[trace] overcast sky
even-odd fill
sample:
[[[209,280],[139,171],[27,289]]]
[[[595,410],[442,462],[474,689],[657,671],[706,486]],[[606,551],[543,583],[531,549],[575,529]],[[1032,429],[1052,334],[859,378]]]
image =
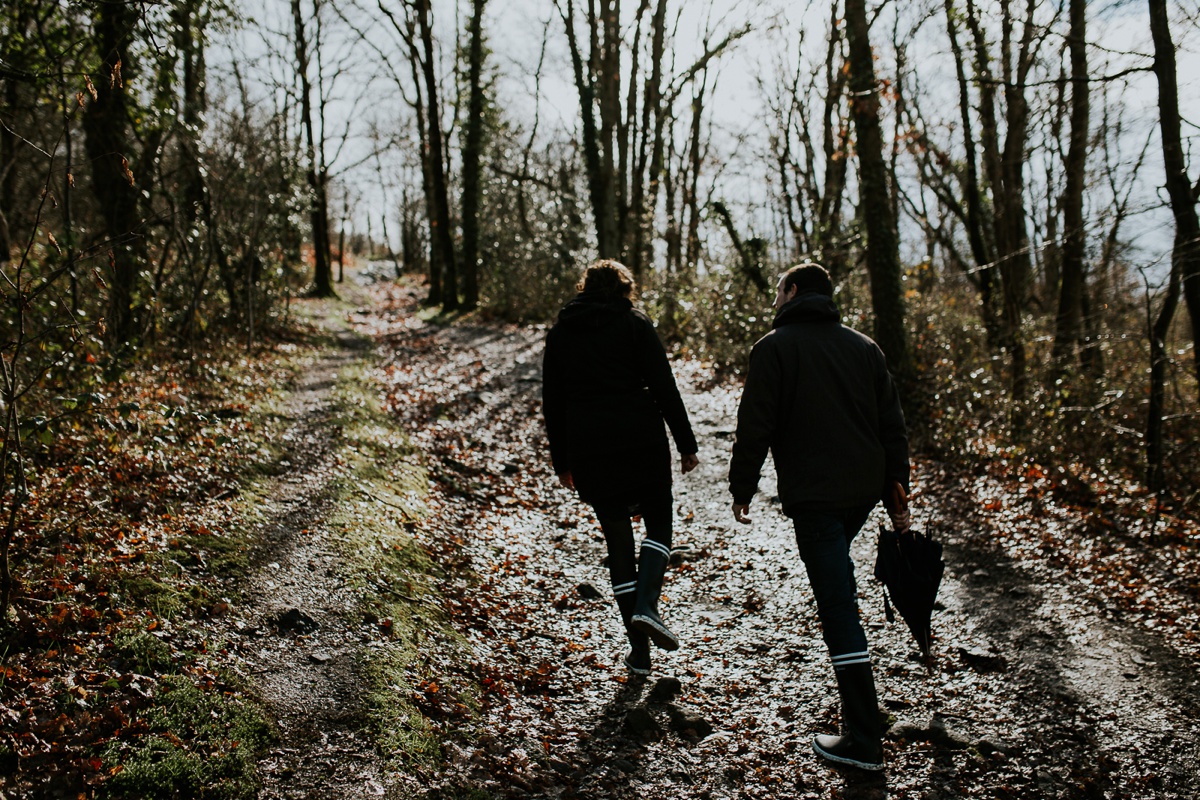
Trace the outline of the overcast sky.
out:
[[[793,63],[802,35],[806,57],[815,64],[823,58],[829,14],[826,3],[720,0],[679,2],[673,54],[677,71],[684,69],[702,50],[706,32],[713,42],[748,23],[753,30],[720,60],[714,73],[715,89],[708,103],[714,146],[732,164],[719,175],[722,198],[748,209],[761,199],[765,167],[756,156],[765,149],[766,130],[758,78],[772,74],[781,61]],[[358,0],[364,8],[358,13],[348,1],[337,6],[372,42],[364,47],[332,13],[329,18],[325,66],[346,65],[345,74],[333,83],[327,135],[337,143],[349,132],[351,138],[336,153],[333,171],[363,199],[362,208],[374,213],[397,199],[380,190],[375,159],[364,159],[372,147],[366,136],[369,127],[409,135],[411,115],[398,93],[392,73],[408,78],[399,41],[374,0]],[[537,107],[541,135],[560,138],[576,132],[579,101],[572,82],[563,28],[553,0],[490,0],[485,22],[498,103],[508,118],[529,126]],[[948,50],[941,0],[905,3],[901,37],[908,39],[908,60],[919,80],[929,123],[948,126],[934,135],[953,144],[957,97]],[[1107,74],[1152,64],[1146,4],[1108,1],[1090,4],[1097,10],[1089,22],[1091,70]],[[231,38],[218,40],[214,61],[218,75],[222,58],[255,59],[263,98],[272,80],[286,81],[290,64],[283,35],[291,28],[290,5],[284,0],[248,0],[246,8],[256,22]],[[1161,260],[1170,247],[1170,215],[1161,206],[1162,169],[1155,138],[1134,203],[1143,212],[1127,230],[1147,262]],[[1184,134],[1195,143],[1200,119],[1200,66],[1196,0],[1186,0],[1174,8],[1181,18],[1173,31],[1179,49],[1180,98],[1188,121]],[[1122,144],[1123,157],[1131,163],[1157,124],[1157,84],[1151,73],[1133,74],[1114,107],[1124,108],[1127,128]],[[885,12],[872,30],[882,78],[894,75],[893,16]],[[435,1],[436,33],[442,43],[453,43],[454,29],[463,25],[467,4]],[[1099,125],[1102,108],[1099,92],[1116,88],[1095,85],[1092,126]],[[403,173],[395,157],[384,164],[394,190]],[[1048,57],[1056,55],[1062,41],[1051,38],[1044,47]],[[1090,194],[1093,207],[1108,202],[1103,190]],[[542,61],[540,93],[534,91],[538,60]],[[1031,162],[1029,178],[1035,183],[1043,178]],[[453,45],[442,48],[448,72]],[[627,17],[635,5],[627,2]]]

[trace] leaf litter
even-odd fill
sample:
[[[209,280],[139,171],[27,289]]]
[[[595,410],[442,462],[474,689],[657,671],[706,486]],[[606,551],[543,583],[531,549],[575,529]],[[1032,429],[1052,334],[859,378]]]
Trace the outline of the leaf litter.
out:
[[[435,798],[479,788],[496,797],[676,798],[773,797],[1191,797],[1200,789],[1195,769],[1198,742],[1194,598],[1131,577],[1157,556],[1122,557],[1137,544],[1080,535],[1080,514],[1058,508],[1043,486],[1039,509],[1028,509],[1030,488],[1001,474],[972,478],[941,463],[917,463],[918,517],[947,542],[948,570],[935,620],[936,670],[928,674],[903,626],[885,624],[881,595],[870,576],[879,510],[854,544],[863,620],[871,642],[883,709],[889,713],[886,776],[868,776],[828,767],[812,756],[810,738],[837,726],[836,693],[803,569],[788,522],[772,503],[773,475],[767,471],[749,529],[732,523],[724,477],[740,387],[717,379],[703,363],[676,360],[675,370],[702,447],[700,469],[676,479],[676,550],[663,594],[663,615],[685,642],[676,654],[655,653],[654,674],[646,681],[629,677],[623,666],[624,636],[609,592],[603,540],[588,507],[558,486],[548,466],[540,413],[539,365],[544,328],[492,324],[419,322],[414,296],[378,289],[379,314],[360,322],[379,338],[385,354],[378,378],[387,404],[425,455],[433,487],[416,535],[445,571],[444,608],[472,648],[470,660],[442,664],[446,681],[423,707],[444,738],[444,763],[420,776],[422,793]],[[431,698],[471,693],[471,708]],[[1159,556],[1167,563],[1188,553],[1190,542]],[[583,587],[602,587],[597,599],[586,599]],[[1157,636],[1167,626],[1180,635]]]

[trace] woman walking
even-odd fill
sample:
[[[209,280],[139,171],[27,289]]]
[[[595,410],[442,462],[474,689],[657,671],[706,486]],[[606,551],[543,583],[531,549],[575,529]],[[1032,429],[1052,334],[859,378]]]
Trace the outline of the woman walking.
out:
[[[698,466],[697,444],[663,347],[648,316],[632,307],[635,284],[629,269],[612,260],[601,260],[588,267],[577,285],[579,294],[562,309],[546,340],[544,360],[544,413],[554,471],[562,485],[575,490],[593,508],[607,543],[611,584],[631,645],[624,664],[636,675],[648,675],[651,668],[649,641],[666,650],[676,650],[680,643],[658,615],[658,602],[671,549],[673,505],[670,451],[663,422],[670,428],[685,474]],[[640,515],[647,534],[636,558],[631,517]]]

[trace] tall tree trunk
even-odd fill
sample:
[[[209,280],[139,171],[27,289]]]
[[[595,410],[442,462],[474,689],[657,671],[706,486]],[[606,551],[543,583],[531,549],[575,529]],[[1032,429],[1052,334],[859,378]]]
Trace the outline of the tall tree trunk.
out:
[[[315,263],[313,295],[317,297],[330,297],[335,295],[332,278],[327,196],[327,177],[319,165],[318,149],[322,144],[316,141],[313,122],[312,101],[312,87],[308,72],[309,66],[309,52],[300,0],[292,0],[291,4],[295,31],[295,53],[301,86],[300,98],[301,106],[301,119],[306,139],[307,158],[306,177],[310,192],[310,215]]]
[[[108,238],[110,272],[107,344],[112,351],[132,342],[134,333],[134,287],[141,263],[138,210],[139,195],[130,166],[132,146],[127,124],[130,115],[126,86],[134,71],[129,52],[140,7],[136,3],[115,0],[98,4],[95,25],[95,44],[103,63],[91,79],[95,94],[83,117],[87,153],[92,165],[93,189],[102,213]]]
[[[1160,311],[1149,326],[1150,352],[1150,394],[1147,412],[1146,437],[1146,458],[1147,462],[1146,479],[1147,488],[1157,495],[1165,489],[1164,461],[1165,453],[1163,427],[1166,404],[1166,374],[1170,359],[1167,350],[1166,341],[1177,309],[1181,282],[1179,261],[1173,257],[1167,292]],[[1149,306],[1150,292],[1147,286],[1147,305]],[[1177,233],[1176,246],[1179,241]]]
[[[463,185],[462,212],[463,254],[463,307],[474,310],[479,301],[478,211],[480,198],[480,165],[482,156],[484,97],[482,82],[483,45],[482,20],[486,0],[472,0],[472,13],[468,26],[468,106],[462,155]]]
[[[437,216],[433,178],[433,168],[430,157],[429,132],[421,73],[421,56],[416,43],[415,20],[410,15],[405,36],[409,49],[409,61],[414,88],[414,111],[416,115],[425,215],[430,230],[428,266],[429,290],[424,303],[430,306],[442,305],[443,297],[443,283],[442,279],[444,258],[438,233]]]
[[[566,31],[575,85],[579,97],[583,156],[587,175],[589,193],[597,235],[597,247],[600,258],[616,258],[618,246],[615,235],[615,210],[609,198],[616,196],[612,186],[613,176],[610,162],[606,171],[603,140],[604,110],[599,126],[596,117],[598,93],[594,73],[602,68],[602,52],[600,42],[599,24],[594,13],[588,13],[590,52],[588,60],[584,61],[575,24],[574,1],[566,0],[566,6],[561,12]],[[612,0],[600,0],[607,6]],[[611,141],[607,151],[611,159]],[[594,0],[589,0],[589,5],[594,6]]]
[[[599,138],[601,162],[600,182],[606,211],[599,232],[601,257],[619,258],[621,254],[619,211],[617,135],[621,113],[621,69],[620,0],[599,0],[600,14],[598,29],[600,36],[600,51],[596,60],[599,71],[599,89],[597,93],[600,109],[600,125]]]
[[[670,109],[664,107],[662,92],[663,70],[662,63],[665,53],[665,24],[667,0],[658,0],[652,20],[651,50],[652,66],[645,92],[643,122],[645,127],[649,129],[649,111],[653,111],[653,132],[650,136],[648,166],[645,179],[645,198],[640,198],[634,210],[638,215],[637,235],[641,253],[635,261],[645,269],[653,263],[654,229],[659,192],[664,171],[665,131],[671,115]]]
[[[701,170],[703,148],[701,139],[707,72],[705,72],[705,79],[695,88],[691,105],[692,118],[688,143],[688,159],[687,180],[684,197],[688,216],[685,239],[685,264],[690,273],[695,273],[699,260],[700,248],[699,229],[701,210],[699,198],[699,179]]]
[[[175,45],[182,61],[182,120],[185,125],[180,137],[181,207],[184,217],[184,230],[190,230],[201,213],[205,194],[205,188],[199,154],[199,143],[204,114],[207,108],[206,79],[206,64],[204,46],[204,22],[201,14],[204,0],[190,0],[175,7],[171,12],[175,23]]]
[[[976,166],[974,142],[970,135],[972,130],[969,95],[961,54],[956,53],[956,65],[960,87],[960,102],[967,148],[968,206],[968,233],[979,276],[980,296],[983,320],[990,345],[995,349],[1000,348],[1002,337],[997,294],[1001,286],[997,268],[996,221],[995,216],[985,220],[983,209],[983,195]],[[975,54],[975,69],[979,85],[980,145],[986,182],[994,193],[1001,184],[999,165],[998,121],[996,113],[995,82],[992,74],[986,39],[975,8],[974,0],[966,0],[966,21],[971,31]],[[947,4],[952,44],[955,40],[953,22],[956,15],[951,4]]]
[[[846,26],[849,49],[849,79],[857,141],[861,206],[867,234],[867,262],[875,320],[875,338],[904,385],[910,377],[910,360],[908,351],[897,236],[889,198],[886,163],[884,159],[879,111],[880,104],[870,44],[865,0],[846,0]]]
[[[1086,0],[1070,0],[1070,22],[1069,45],[1072,81],[1070,142],[1065,162],[1066,181],[1063,198],[1064,241],[1062,251],[1062,277],[1053,351],[1054,375],[1061,376],[1066,368],[1068,360],[1077,355],[1082,338],[1082,309],[1084,304],[1085,280],[1084,262],[1086,238],[1083,214],[1083,200],[1090,119],[1090,90],[1088,79],[1086,29]]]
[[[1028,396],[1028,356],[1022,328],[1022,320],[1028,293],[1031,262],[1025,215],[1025,165],[1029,110],[1025,89],[1028,72],[1032,64],[1030,49],[1033,41],[1035,0],[1027,0],[1027,8],[1016,58],[1014,64],[1012,36],[1013,21],[1008,0],[1003,4],[1002,47],[1007,132],[999,166],[1000,182],[993,191],[993,202],[996,210],[999,265],[1003,288],[1003,313],[1005,341],[1011,356],[1010,391],[1014,406],[1012,422],[1015,432],[1023,431],[1026,422],[1024,405]]]
[[[1150,24],[1155,54],[1154,67],[1159,87],[1160,126],[1167,190],[1176,226],[1172,256],[1173,268],[1178,268],[1192,329],[1194,367],[1199,379],[1200,377],[1200,328],[1200,222],[1196,206],[1200,188],[1200,181],[1193,185],[1189,176],[1182,143],[1175,48],[1171,37],[1166,0],[1149,0]]]
[[[13,245],[11,229],[12,221],[16,218],[17,136],[10,120],[1,120],[7,124],[0,125],[0,264],[7,264],[10,259]],[[16,77],[6,77],[4,81],[4,91],[5,109],[8,115],[15,113],[19,102],[19,85]]]
[[[435,59],[432,38],[432,12],[430,0],[418,0],[418,20],[423,52],[422,64],[428,108],[428,137],[429,153],[428,162],[432,178],[433,200],[436,217],[431,235],[437,238],[443,261],[442,307],[444,311],[453,311],[459,307],[457,272],[451,225],[449,194],[439,109]]]
[[[839,17],[837,0],[831,3],[830,35],[824,68],[827,88],[822,118],[822,147],[824,158],[824,179],[813,223],[814,254],[836,280],[844,277],[848,270],[842,225],[843,203],[848,163],[849,130],[841,112],[846,82],[846,73],[838,57],[841,52],[844,23]]]

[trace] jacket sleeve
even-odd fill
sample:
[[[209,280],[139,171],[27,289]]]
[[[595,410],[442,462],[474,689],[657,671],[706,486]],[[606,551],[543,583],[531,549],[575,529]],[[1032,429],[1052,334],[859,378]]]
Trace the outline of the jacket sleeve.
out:
[[[564,372],[561,365],[563,354],[552,329],[547,335],[543,359],[543,412],[552,463],[555,474],[559,475],[571,471],[565,428],[566,423],[565,418],[566,412],[564,392]]]
[[[749,368],[737,414],[737,425],[729,473],[729,485],[735,504],[749,504],[757,490],[762,466],[765,460],[778,423],[781,381],[780,366],[776,350],[761,340],[751,351]]]
[[[909,449],[906,425],[898,390],[894,380],[887,368],[886,359],[882,351],[878,349],[876,382],[877,390],[877,407],[879,411],[879,436],[885,455],[885,485],[893,481],[899,482],[907,493],[909,489],[910,471]]]
[[[642,323],[642,337],[640,358],[642,375],[670,431],[678,451],[682,456],[698,453],[698,445],[664,348],[650,319],[638,317]]]

